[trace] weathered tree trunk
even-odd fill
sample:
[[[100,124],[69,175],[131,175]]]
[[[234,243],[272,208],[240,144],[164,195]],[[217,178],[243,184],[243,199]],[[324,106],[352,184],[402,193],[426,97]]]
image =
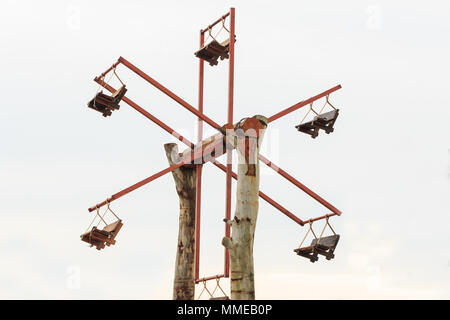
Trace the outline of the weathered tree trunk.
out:
[[[232,227],[232,233],[231,238],[223,237],[222,244],[229,249],[230,255],[231,287],[231,299],[236,300],[255,300],[254,273],[253,250],[254,236],[258,211],[259,191],[259,150],[263,137],[264,132],[268,122],[266,118],[262,116],[255,116],[240,123],[236,129],[235,136],[231,139],[227,137],[227,141],[232,143],[238,152],[238,170],[237,193],[235,217],[232,221],[227,221]]]
[[[195,222],[196,190],[196,171],[195,167],[182,166],[172,172],[180,202],[179,225],[178,243],[176,259],[173,298],[175,300],[193,300],[195,290],[194,267],[195,237]],[[178,146],[174,143],[164,144],[165,151],[170,165],[180,162],[178,154]]]

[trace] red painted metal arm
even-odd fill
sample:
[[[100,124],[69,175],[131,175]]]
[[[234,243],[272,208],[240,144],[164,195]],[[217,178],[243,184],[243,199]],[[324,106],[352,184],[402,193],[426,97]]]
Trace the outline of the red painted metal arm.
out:
[[[220,126],[211,119],[199,111],[194,107],[178,96],[158,82],[146,74],[144,72],[122,57],[120,57],[119,60],[120,62],[138,75],[145,80],[161,91],[174,100],[201,119],[206,122],[214,128],[219,130]]]
[[[90,213],[97,208],[99,208],[137,189],[164,175],[186,164],[190,164],[197,156],[198,158],[198,153],[192,153],[189,158],[186,159],[165,169],[164,169],[157,173],[119,192],[113,195],[106,200],[88,209]],[[214,149],[214,145],[206,147],[200,154],[211,154],[212,149]]]
[[[168,126],[157,118],[141,107],[133,101],[125,96],[121,99],[133,108],[140,113],[146,117],[173,136],[191,148],[194,148],[195,144],[191,142],[187,139],[175,131],[175,130]],[[109,85],[101,81],[99,77],[97,77],[93,80],[102,85],[106,89],[112,93],[114,93],[115,89]]]
[[[260,154],[259,159],[268,166],[285,178],[293,184],[302,190],[314,199],[330,210],[334,213],[338,215],[342,214],[341,213],[338,209],[333,206],[328,202],[296,179],[285,171],[276,165],[266,158]]]
[[[288,210],[272,199],[264,193],[261,191],[259,191],[259,196],[264,200],[273,206],[284,214],[292,220],[302,226],[305,224],[302,220],[293,214]],[[226,172],[227,167],[216,160],[216,161],[212,163],[215,165],[224,172]],[[232,176],[236,181],[237,179],[237,174],[234,172],[232,172]]]
[[[182,162],[180,162],[169,167],[133,185],[111,196],[111,197],[104,201],[88,209],[90,213],[91,212],[119,198],[140,187],[141,187],[158,178],[178,168],[185,164]]]
[[[277,119],[299,109],[300,108],[311,103],[332,93],[333,92],[338,90],[342,88],[341,85],[338,85],[317,95],[309,98],[298,103],[282,111],[275,114],[268,118],[269,123]]]

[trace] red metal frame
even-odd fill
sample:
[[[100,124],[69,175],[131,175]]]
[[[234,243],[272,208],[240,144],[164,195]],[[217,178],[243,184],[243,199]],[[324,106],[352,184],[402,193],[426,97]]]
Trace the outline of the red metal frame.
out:
[[[103,81],[104,76],[120,64],[124,65],[145,80],[177,102],[198,117],[198,143],[203,140],[203,121],[222,132],[223,128],[203,113],[204,67],[204,61],[199,58],[199,74],[198,109],[194,107],[125,59],[121,57],[114,64],[94,80],[112,93],[116,90]],[[262,155],[258,155],[260,160],[296,186],[305,192],[333,213],[303,221],[262,192],[259,192],[259,196],[295,222],[301,225],[341,214],[340,211],[310,189]],[[229,12],[204,29],[200,31],[200,49],[204,44],[204,33],[229,16],[230,20],[230,26],[228,92],[228,102],[227,125],[233,125],[234,62],[235,22],[235,11],[232,7]],[[195,237],[196,241],[195,250],[195,283],[223,277],[229,277],[229,251],[225,248],[224,274],[199,279],[200,243],[201,197],[201,188],[202,164],[197,164],[196,189],[196,220]],[[117,199],[142,186],[186,164],[192,163],[195,158],[202,157],[214,147],[214,143],[203,150],[194,152],[187,158],[113,195],[106,200],[90,208],[90,212]],[[231,220],[231,202],[232,178],[237,179],[237,174],[232,171],[232,150],[227,149],[227,161],[226,166],[215,160],[211,162],[226,173],[226,195],[225,216],[226,220]],[[196,146],[157,118],[125,96],[122,100],[192,149]],[[325,97],[342,87],[338,85],[332,88],[283,110],[268,118],[269,123],[295,111],[304,106]],[[230,237],[230,226],[226,223],[225,236]]]
[[[338,210],[300,182],[272,162],[260,154],[259,159],[282,176],[307,193],[313,198],[338,215],[340,215],[340,211]],[[145,116],[176,137],[181,141],[184,142],[185,138],[180,135],[161,121],[147,112],[131,101],[125,97],[122,99],[138,111],[145,115]],[[296,105],[295,105],[297,109],[318,99],[327,95],[331,92],[337,90],[340,85],[308,99],[303,101]],[[190,108],[186,108],[190,111],[209,124],[214,127],[219,127],[215,122],[195,109],[191,110]],[[157,88],[161,87],[162,92],[169,92],[171,97],[176,95],[174,94],[168,89],[159,84]],[[111,91],[109,85],[102,83],[101,79],[98,76],[95,81]],[[175,101],[183,101],[182,105],[186,105],[191,106],[186,102],[180,98]],[[277,118],[287,114],[286,112]],[[192,147],[191,142],[189,147]],[[138,74],[144,72],[140,71]],[[292,110],[288,111],[292,113]]]
[[[259,159],[282,176],[308,194],[313,198],[338,215],[340,215],[341,212],[324,200],[324,199],[308,188],[299,181],[277,166],[267,158],[260,154]],[[138,111],[145,115],[148,118],[153,121],[168,132],[183,142],[188,141],[188,140],[166,125],[161,121],[144,110],[125,96],[122,100],[127,103]],[[297,105],[297,109],[307,104],[327,95],[326,93],[332,90],[336,90],[339,88],[335,87],[318,95],[301,102]],[[195,109],[193,113],[199,116],[203,120],[214,127],[215,122]],[[99,77],[94,80],[112,92],[113,88],[106,84],[102,83]],[[159,84],[166,92],[171,92],[171,91]],[[192,143],[190,141],[188,146],[192,147]],[[282,116],[287,114],[285,112]],[[308,100],[308,103],[304,102]],[[208,118],[208,121],[204,120]],[[191,111],[188,107],[187,109]],[[187,102],[185,102],[188,106]]]

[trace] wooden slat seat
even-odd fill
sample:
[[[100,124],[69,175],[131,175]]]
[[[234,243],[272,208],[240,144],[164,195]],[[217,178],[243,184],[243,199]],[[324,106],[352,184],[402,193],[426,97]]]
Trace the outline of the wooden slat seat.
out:
[[[195,53],[195,56],[199,58],[208,62],[211,66],[218,65],[218,59],[224,60],[229,58],[229,38],[224,41],[220,43],[218,41],[214,40],[209,43]]]
[[[96,94],[96,96],[88,103],[88,107],[102,113],[104,117],[111,115],[113,110],[117,110],[120,108],[119,103],[124,96],[127,90],[125,86],[123,86],[117,90],[110,96],[103,93],[102,91]]]
[[[336,109],[331,111],[315,116],[313,120],[296,126],[294,127],[299,131],[311,135],[312,139],[318,137],[319,129],[323,130],[328,134],[334,131],[334,124],[339,114],[339,110]]]
[[[99,250],[103,249],[106,245],[108,246],[116,244],[115,238],[123,225],[121,219],[107,225],[103,229],[99,229],[94,226],[90,231],[85,233],[80,236],[82,241],[86,242],[94,246]]]
[[[296,126],[296,127],[298,131],[311,135],[312,138],[316,138],[318,136],[319,132],[319,127],[315,126],[313,121],[312,121],[301,124]]]
[[[313,263],[318,260],[318,254],[324,255],[328,261],[334,258],[334,251],[339,241],[340,236],[336,234],[331,236],[323,237],[321,238],[319,243],[317,243],[317,239],[313,239],[310,246],[294,249],[294,252],[301,256],[309,259]]]

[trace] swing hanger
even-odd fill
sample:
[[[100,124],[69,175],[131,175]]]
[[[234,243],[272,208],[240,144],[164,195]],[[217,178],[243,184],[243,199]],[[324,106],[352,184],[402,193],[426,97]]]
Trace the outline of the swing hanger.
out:
[[[216,285],[213,291],[212,292],[208,289],[207,285],[207,281],[205,278],[202,282],[203,286],[202,290],[199,295],[197,299],[199,301],[205,291],[207,292],[209,296],[209,300],[230,300],[226,293],[225,293],[223,289],[220,285],[220,278],[218,277],[214,280],[216,280]],[[221,296],[215,297],[214,295],[217,291],[218,289],[222,292],[223,296]]]
[[[319,237],[318,238],[312,227],[314,221],[311,218],[309,221],[309,228],[299,246],[294,251],[300,256],[304,257],[308,259],[313,263],[318,261],[318,254],[322,255],[326,257],[326,260],[330,260],[334,258],[334,252],[339,240],[340,235],[336,233],[329,222],[329,217],[328,214],[325,218],[326,220]],[[314,238],[309,246],[302,246],[307,237],[310,231],[314,237]],[[333,234],[334,235],[326,236],[324,238],[324,233],[327,226],[329,227]]]
[[[310,108],[302,119],[299,125],[294,127],[299,131],[305,133],[309,135],[313,138],[317,137],[319,133],[319,129],[323,130],[328,134],[334,131],[334,124],[339,114],[339,109],[336,109],[329,101],[329,95],[326,95],[324,104],[318,113],[313,108],[313,103],[310,103]],[[317,115],[311,121],[304,123],[304,121],[307,117],[311,110]],[[322,113],[327,105],[332,106],[333,110],[328,112]]]
[[[100,213],[100,208],[96,206],[94,218],[92,220],[85,232],[80,236],[82,241],[89,243],[91,247],[95,246],[99,250],[104,249],[106,244],[108,246],[116,244],[115,238],[123,225],[122,221],[117,215],[111,208],[108,199],[106,202],[107,206],[102,216]],[[113,223],[108,224],[105,219],[105,217],[108,212],[112,214],[116,219]],[[105,225],[102,230],[98,228],[98,227],[102,221]],[[96,226],[91,227],[94,223],[98,216],[99,220]]]
[[[119,103],[122,99],[127,91],[126,86],[122,80],[121,80],[116,71],[116,67],[119,61],[111,66],[108,70],[101,74],[101,76],[95,79],[99,79],[99,87],[94,98],[88,103],[88,107],[102,113],[104,117],[110,116],[114,110],[118,110],[120,108]],[[107,86],[113,75],[119,80],[122,86],[111,95],[104,94],[103,91],[100,91],[101,87]],[[105,77],[110,71],[114,71],[109,78],[109,80],[105,82]]]

